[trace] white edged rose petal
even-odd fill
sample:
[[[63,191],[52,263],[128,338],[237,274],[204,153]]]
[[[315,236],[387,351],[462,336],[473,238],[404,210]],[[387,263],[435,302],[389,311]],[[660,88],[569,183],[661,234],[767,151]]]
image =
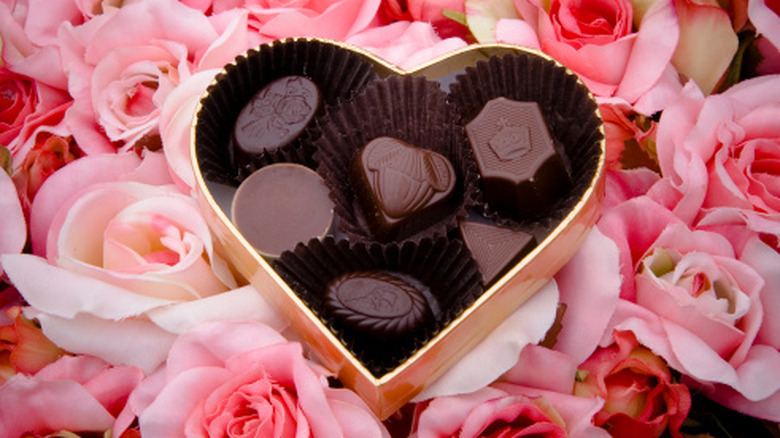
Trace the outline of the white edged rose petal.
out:
[[[705,94],[711,93],[726,70],[738,48],[739,41],[727,12],[714,1],[675,0],[680,30],[680,38],[672,60],[673,64],[680,73],[687,78],[694,80]]]
[[[467,25],[472,34],[479,43],[489,43],[496,42],[496,28],[501,19],[516,19],[520,18],[512,0],[465,0],[465,8]]]
[[[194,114],[203,93],[219,70],[211,69],[199,72],[186,79],[170,93],[163,104],[159,118],[163,149],[170,171],[178,183],[190,189],[195,186],[195,178],[190,155],[191,125]]]
[[[32,308],[26,308],[25,315],[29,318],[38,320],[44,335],[62,349],[75,354],[83,354],[95,356],[113,365],[125,365],[138,367],[148,375],[165,361],[171,346],[176,339],[176,335],[168,332],[144,319],[130,318],[118,321],[109,321],[84,314],[71,318],[63,318],[39,312]]]
[[[153,310],[147,314],[151,321],[170,332],[180,334],[202,323],[209,321],[260,321],[281,332],[289,325],[260,295],[252,286],[245,286],[240,288],[194,301],[180,303]]]
[[[119,320],[130,317],[140,315],[149,310],[172,303],[172,301],[137,294],[126,289],[49,264],[43,259],[29,254],[3,255],[2,260],[10,279],[27,302],[39,311],[65,318],[72,318],[80,314],[89,314],[108,320]]]
[[[550,281],[471,350],[440,377],[415,397],[413,401],[420,401],[436,397],[473,392],[489,384],[515,365],[521,352],[526,345],[539,342],[555,320],[559,294],[555,281]],[[484,358],[491,358],[487,362]]]

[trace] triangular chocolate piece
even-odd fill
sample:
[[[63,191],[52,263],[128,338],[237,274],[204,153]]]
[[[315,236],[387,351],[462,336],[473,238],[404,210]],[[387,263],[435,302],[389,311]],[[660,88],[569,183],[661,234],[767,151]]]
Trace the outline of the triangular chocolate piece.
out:
[[[497,276],[519,261],[522,256],[532,249],[535,244],[535,239],[531,234],[521,231],[480,222],[470,221],[461,221],[459,225],[461,235],[475,260],[483,277],[483,284],[487,285],[493,282]]]

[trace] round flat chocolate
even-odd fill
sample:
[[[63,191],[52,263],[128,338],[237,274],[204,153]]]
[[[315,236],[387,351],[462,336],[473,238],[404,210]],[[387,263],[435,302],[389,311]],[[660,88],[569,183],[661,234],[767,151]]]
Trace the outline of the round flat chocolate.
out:
[[[290,143],[301,135],[320,107],[321,95],[315,83],[305,77],[292,75],[274,80],[255,94],[239,113],[233,131],[233,141],[240,150],[250,154],[256,154],[277,149]]]
[[[387,338],[395,338],[412,333],[423,325],[432,315],[431,310],[422,293],[408,282],[398,277],[382,271],[367,271],[345,274],[336,278],[328,285],[325,303],[331,315],[344,323],[348,327],[358,330],[363,334]]]
[[[284,251],[292,248],[299,242],[306,242],[312,238],[324,236],[330,228],[333,218],[334,205],[329,196],[329,190],[320,176],[314,171],[302,165],[290,163],[280,163],[264,167],[255,172],[242,182],[234,196],[231,209],[232,219],[237,228],[250,244],[264,256],[277,257]]]

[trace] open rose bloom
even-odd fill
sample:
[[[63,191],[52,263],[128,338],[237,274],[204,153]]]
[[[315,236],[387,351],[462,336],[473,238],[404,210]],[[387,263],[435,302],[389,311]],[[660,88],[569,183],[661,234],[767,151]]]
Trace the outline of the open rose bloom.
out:
[[[726,404],[757,416],[777,421],[780,417],[780,378],[775,371],[780,366],[780,352],[775,338],[759,335],[768,316],[779,310],[775,299],[762,300],[763,294],[775,294],[777,285],[765,282],[759,271],[766,272],[761,259],[780,261],[778,254],[754,236],[738,253],[727,239],[718,233],[702,230],[692,230],[670,211],[645,197],[638,197],[618,205],[606,213],[598,225],[621,247],[622,267],[625,279],[620,301],[610,324],[613,329],[631,331],[641,344],[666,360],[670,367],[680,372],[696,386],[704,388],[709,395]]]
[[[283,438],[304,437],[332,437],[383,438],[388,436],[387,431],[359,398],[350,390],[329,388],[324,369],[304,359],[300,344],[288,342],[270,327],[256,323],[214,323],[203,325],[181,336],[172,347],[164,368],[147,378],[132,396],[116,427],[120,433],[137,414],[143,437],[157,437],[270,436]]]

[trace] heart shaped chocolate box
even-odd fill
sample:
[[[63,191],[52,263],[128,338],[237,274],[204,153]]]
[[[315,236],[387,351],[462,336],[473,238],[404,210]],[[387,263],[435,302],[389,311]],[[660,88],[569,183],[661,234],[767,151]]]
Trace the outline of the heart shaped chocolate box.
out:
[[[603,192],[604,128],[594,99],[578,78],[551,58],[512,45],[472,45],[406,72],[359,49],[329,40],[301,38],[276,41],[250,51],[225,67],[205,92],[194,120],[192,153],[200,202],[221,251],[248,282],[285,317],[315,357],[365,400],[380,418],[386,418],[444,372],[538,290],[570,259],[594,224]]]

